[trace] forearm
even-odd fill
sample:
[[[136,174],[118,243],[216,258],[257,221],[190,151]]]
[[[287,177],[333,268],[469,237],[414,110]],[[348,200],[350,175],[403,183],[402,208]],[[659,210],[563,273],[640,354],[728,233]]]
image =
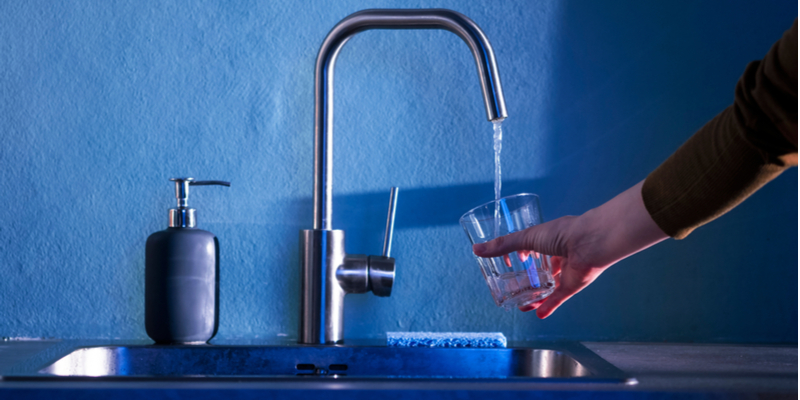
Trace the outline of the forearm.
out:
[[[580,224],[579,229],[591,229],[598,241],[597,246],[587,247],[598,250],[598,257],[602,257],[601,263],[609,265],[662,241],[669,237],[653,220],[645,207],[642,197],[642,181],[600,206],[588,211],[576,219],[575,223]]]
[[[664,232],[678,239],[685,237],[694,229],[718,217],[737,205],[762,186],[790,167],[797,165],[797,20],[794,25],[772,48],[762,61],[750,64],[737,84],[734,103],[704,126],[660,166],[647,177],[643,189],[644,202],[652,218]]]

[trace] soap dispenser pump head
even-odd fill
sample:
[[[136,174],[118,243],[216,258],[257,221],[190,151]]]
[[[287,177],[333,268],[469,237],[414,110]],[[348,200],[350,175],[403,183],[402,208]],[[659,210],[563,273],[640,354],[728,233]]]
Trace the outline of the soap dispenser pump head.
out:
[[[217,185],[230,186],[230,182],[220,181],[195,181],[194,178],[189,177],[187,178],[172,178],[169,180],[175,182],[175,194],[177,201],[177,208],[169,210],[169,227],[174,228],[194,228],[196,225],[196,209],[188,207],[189,186]]]

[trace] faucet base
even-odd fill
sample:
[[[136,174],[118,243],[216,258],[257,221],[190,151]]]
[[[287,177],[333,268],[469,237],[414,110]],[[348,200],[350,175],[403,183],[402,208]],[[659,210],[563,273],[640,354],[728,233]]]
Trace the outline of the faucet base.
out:
[[[301,282],[301,313],[299,339],[300,344],[335,344],[343,342],[343,305],[345,292],[338,283],[336,273],[343,264],[345,259],[344,240],[345,236],[343,230],[322,230],[315,229],[300,231],[300,252],[302,273]]]

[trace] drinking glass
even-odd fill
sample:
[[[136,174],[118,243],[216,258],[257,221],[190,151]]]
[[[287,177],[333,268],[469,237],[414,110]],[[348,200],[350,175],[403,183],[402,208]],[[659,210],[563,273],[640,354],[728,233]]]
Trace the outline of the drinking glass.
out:
[[[514,307],[521,307],[545,298],[552,293],[555,287],[548,256],[532,253],[525,258],[516,252],[512,252],[506,257],[483,258],[475,256],[496,304],[508,310]],[[472,244],[481,243],[542,223],[538,195],[524,193],[501,198],[500,200],[488,202],[469,211],[460,218],[460,222]]]

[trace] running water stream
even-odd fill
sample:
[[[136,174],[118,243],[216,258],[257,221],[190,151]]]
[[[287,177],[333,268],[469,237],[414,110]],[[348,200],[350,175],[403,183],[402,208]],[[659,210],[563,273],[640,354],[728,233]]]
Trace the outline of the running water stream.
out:
[[[494,130],[493,138],[494,160],[495,167],[494,178],[495,210],[494,208],[495,232],[495,237],[500,236],[499,232],[500,226],[500,205],[499,201],[501,197],[501,160],[500,156],[502,145],[502,119],[493,121],[493,132]]]

